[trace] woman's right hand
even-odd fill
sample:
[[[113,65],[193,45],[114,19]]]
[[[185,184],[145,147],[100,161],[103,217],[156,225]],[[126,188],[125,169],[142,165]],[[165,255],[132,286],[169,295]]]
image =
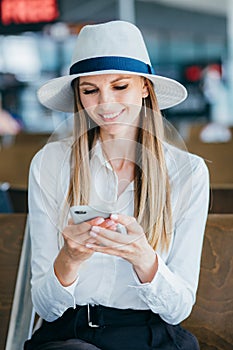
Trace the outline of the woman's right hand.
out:
[[[84,261],[88,259],[94,254],[95,250],[85,247],[87,243],[96,244],[96,239],[90,236],[90,231],[92,226],[100,226],[104,228],[108,228],[112,230],[116,230],[116,224],[109,219],[97,218],[92,219],[92,220],[78,224],[74,224],[72,220],[70,219],[62,234],[64,239],[64,244],[57,257],[54,264],[54,268],[55,274],[62,285],[65,286],[71,285],[77,278],[78,270],[80,266]]]
[[[67,256],[75,263],[81,263],[90,257],[94,252],[94,251],[85,247],[86,243],[92,242],[96,241],[89,234],[92,226],[96,224],[103,227],[105,220],[102,218],[97,218],[78,224],[73,223],[72,219],[70,219],[62,234],[64,239],[64,244],[63,249]]]

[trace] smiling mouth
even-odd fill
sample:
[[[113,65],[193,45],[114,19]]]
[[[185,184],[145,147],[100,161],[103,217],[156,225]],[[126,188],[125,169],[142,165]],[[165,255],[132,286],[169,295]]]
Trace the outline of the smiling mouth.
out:
[[[107,121],[115,121],[117,119],[122,115],[125,110],[126,109],[123,109],[119,112],[109,113],[103,114],[99,114],[99,116],[100,116],[102,120]]]

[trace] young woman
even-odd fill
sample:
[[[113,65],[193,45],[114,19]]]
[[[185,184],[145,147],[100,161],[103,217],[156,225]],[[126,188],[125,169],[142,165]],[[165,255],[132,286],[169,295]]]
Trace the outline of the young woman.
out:
[[[203,160],[197,156],[189,154],[165,142],[161,110],[178,104],[186,98],[186,89],[176,81],[154,74],[141,33],[134,25],[120,20],[102,24],[85,26],[79,34],[69,75],[51,80],[39,90],[39,100],[48,108],[69,112],[74,111],[74,134],[72,138],[47,144],[33,159],[30,171],[29,188],[30,228],[32,247],[32,297],[35,310],[43,320],[42,325],[25,344],[25,350],[54,349],[90,349],[114,350],[185,349],[190,350],[199,348],[196,338],[179,325],[190,313],[194,304],[198,281],[203,238],[208,208],[208,172]],[[102,216],[76,224],[71,220],[69,208],[76,205],[87,205],[109,213],[107,220]]]

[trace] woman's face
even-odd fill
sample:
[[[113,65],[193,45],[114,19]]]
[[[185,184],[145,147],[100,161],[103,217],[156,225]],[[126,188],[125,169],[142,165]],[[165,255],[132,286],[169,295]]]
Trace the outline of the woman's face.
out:
[[[139,115],[142,103],[142,98],[148,97],[148,90],[146,84],[145,79],[139,76],[118,74],[109,74],[105,75],[101,75],[80,77],[79,84],[79,90],[81,102],[84,108],[92,119],[101,127],[101,130],[109,134],[115,135],[119,134],[122,136],[129,131],[130,126],[138,125]]]

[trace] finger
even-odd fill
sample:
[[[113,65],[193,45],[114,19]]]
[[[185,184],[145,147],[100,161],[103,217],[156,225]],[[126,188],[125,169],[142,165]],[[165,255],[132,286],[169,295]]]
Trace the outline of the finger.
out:
[[[82,244],[90,237],[89,233],[90,231],[91,225],[85,225],[81,224],[79,225],[75,225],[67,226],[62,233],[64,239],[70,239],[80,244]]]
[[[114,229],[112,228],[117,226],[117,225],[113,220],[107,219],[103,222],[103,223],[99,225],[99,226],[103,228]],[[95,226],[94,224],[93,226]]]
[[[93,219],[88,221],[85,221],[79,224],[74,224],[74,223],[71,217],[68,221],[68,225],[75,225],[76,229],[82,234],[82,233],[90,230],[91,226],[95,225],[99,225],[103,223],[104,223],[105,220],[104,219],[100,217],[97,217]]]
[[[100,217],[95,217],[97,218],[94,218],[88,221],[85,222],[89,224],[92,226],[96,225],[100,225],[104,223],[105,222],[104,218]]]
[[[108,230],[115,231],[120,232],[116,230],[119,228],[118,227],[118,224],[115,224],[115,223],[107,228],[110,229]]]
[[[74,239],[71,237],[67,236],[63,234],[64,240],[64,245],[70,249],[77,249],[81,246],[87,246],[84,243],[78,242]]]
[[[90,244],[97,244],[96,239],[89,236],[89,238],[85,241],[85,245],[89,243]]]
[[[95,251],[95,252],[99,252],[110,255],[114,256],[123,257],[124,257],[125,254],[124,253],[122,250],[118,249],[115,247],[107,247],[95,244],[89,243],[88,244],[87,242],[86,247]]]
[[[126,227],[128,232],[140,233],[141,234],[143,233],[143,229],[142,228],[138,223],[135,217],[129,216],[122,214],[113,214],[109,217],[116,222],[121,224]]]
[[[68,224],[65,228],[64,231],[68,231],[66,232],[72,231],[69,233],[74,234],[81,234],[86,232],[89,231],[92,225],[91,224],[87,222],[83,222],[78,224],[75,224],[72,219],[70,219],[68,220]]]
[[[127,244],[129,240],[130,239],[126,236],[116,231],[114,231],[100,227],[101,226],[93,226],[91,229],[90,234],[93,238],[94,236],[98,242],[99,243],[105,246],[114,246],[118,245]]]

